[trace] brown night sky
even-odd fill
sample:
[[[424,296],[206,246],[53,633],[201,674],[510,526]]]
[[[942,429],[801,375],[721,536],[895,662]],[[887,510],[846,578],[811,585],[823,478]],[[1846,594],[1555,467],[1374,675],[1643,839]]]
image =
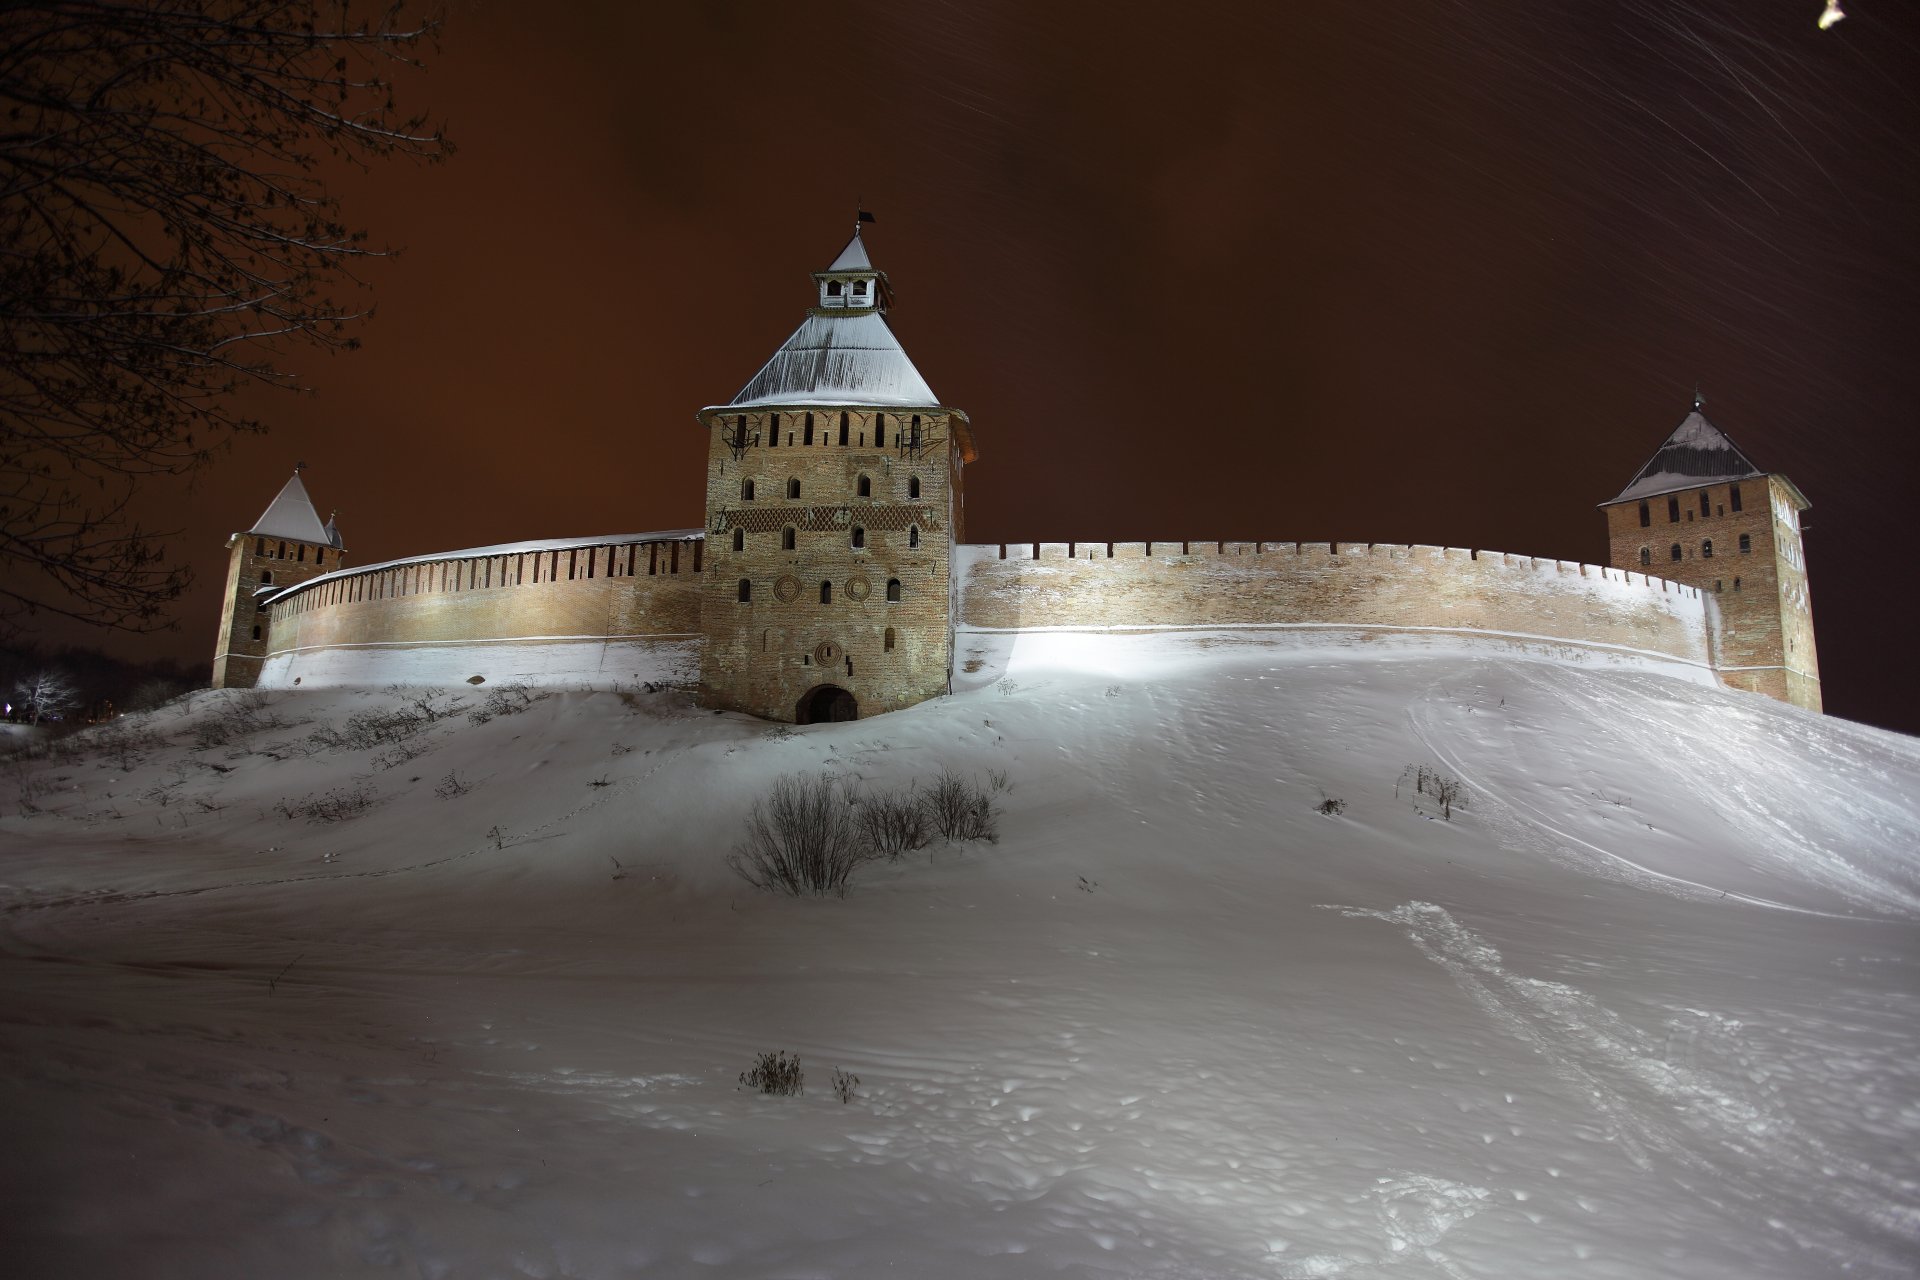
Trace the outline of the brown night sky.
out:
[[[1764,468],[1786,472],[1811,498],[1808,545],[1827,705],[1831,713],[1920,732],[1908,513],[1914,507],[1920,124],[1914,12],[1903,0],[1849,0],[1849,20],[1819,33],[1817,0],[1116,4],[909,0],[862,4],[511,3],[455,3],[431,70],[404,90],[443,121],[460,149],[449,164],[343,177],[349,217],[406,254],[367,273],[377,311],[359,354],[297,357],[315,395],[262,397],[271,436],[242,441],[198,484],[144,495],[200,574],[171,634],[115,643],[121,652],[211,657],[228,533],[253,521],[299,459],[321,514],[336,506],[353,561],[541,537],[701,525],[703,438],[693,411],[731,396],[796,324],[862,200],[880,216],[868,245],[896,288],[895,329],[937,394],[972,414],[983,457],[967,474],[970,541],[1169,538],[1434,542],[1593,561],[1606,555],[1598,512],[1686,413],[1697,380],[1712,417]]]

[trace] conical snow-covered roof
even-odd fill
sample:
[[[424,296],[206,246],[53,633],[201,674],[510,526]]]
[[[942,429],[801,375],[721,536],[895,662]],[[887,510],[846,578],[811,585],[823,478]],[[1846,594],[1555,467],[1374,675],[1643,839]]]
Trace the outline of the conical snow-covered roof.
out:
[[[938,407],[940,402],[903,349],[880,310],[810,315],[763,367],[729,403],[728,407],[809,405],[897,407]]]
[[[869,406],[879,408],[939,408],[937,397],[904,351],[885,316],[888,296],[884,274],[873,267],[858,230],[825,271],[814,273],[821,286],[820,304],[726,407],[813,406]]]
[[[247,532],[253,536],[270,537],[326,546],[338,546],[338,534],[323,526],[296,470],[265,512]]]
[[[1697,405],[1626,488],[1611,502],[1615,503],[1647,498],[1718,481],[1758,478],[1765,475],[1737,448],[1727,435],[1709,421]]]
[[[857,226],[856,231],[851,239],[827,269],[828,272],[856,271],[869,271],[873,269]]]

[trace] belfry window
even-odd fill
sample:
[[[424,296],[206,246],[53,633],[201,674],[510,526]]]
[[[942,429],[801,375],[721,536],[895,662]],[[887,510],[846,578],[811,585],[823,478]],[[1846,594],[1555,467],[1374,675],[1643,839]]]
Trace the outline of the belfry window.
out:
[[[921,442],[921,420],[919,415],[913,415],[911,419],[909,445],[913,449],[919,449]]]
[[[1677,523],[1680,519],[1680,508],[1678,496],[1670,497],[1668,503],[1668,515],[1670,523]]]
[[[842,283],[836,280],[827,282],[826,291],[828,297],[839,298],[842,294]]]
[[[819,597],[820,603],[824,605],[832,603],[832,585],[830,581],[823,580],[820,584]]]
[[[1639,503],[1638,510],[1640,527],[1650,527],[1651,520],[1650,504],[1644,500]]]
[[[792,526],[786,526],[782,532],[782,549],[792,551],[796,546],[796,529]]]
[[[1702,558],[1712,558],[1713,554],[1713,544],[1711,539],[1707,539],[1702,542],[1701,554]]]
[[[1683,553],[1681,545],[1676,543],[1671,545],[1670,552],[1670,559],[1675,562],[1679,562],[1683,557]]]
[[[787,484],[787,499],[798,499],[801,495],[801,486],[798,478],[790,478]]]
[[[737,601],[741,603],[751,603],[751,579],[739,579],[737,586]]]
[[[768,413],[767,422],[767,447],[778,447],[780,442],[779,438],[780,420],[778,412]]]
[[[1710,496],[1708,491],[1702,490],[1700,494],[1700,516],[1707,517],[1711,516]]]
[[[736,552],[744,551],[744,528],[737,527],[733,530],[732,543],[732,549]]]
[[[910,476],[908,484],[908,497],[911,499],[919,499],[921,492],[920,481],[917,476]]]
[[[256,538],[256,556],[264,558],[266,555],[264,540]]]
[[[838,444],[845,447],[849,442],[849,429],[850,425],[849,414],[844,411],[839,414]]]
[[[1743,500],[1740,486],[1736,484],[1729,487],[1730,509],[1735,512],[1743,511]]]
[[[875,419],[875,448],[885,448],[885,414],[876,412]]]
[[[865,530],[860,526],[853,526],[851,533],[851,546],[855,549],[864,549],[866,545]]]
[[[1649,547],[1644,546],[1640,548],[1639,555],[1640,563],[1644,566],[1650,565],[1651,561],[1651,552]]]
[[[888,580],[886,591],[886,600],[890,603],[898,603],[901,599],[901,584],[898,578]]]
[[[1744,534],[1739,535],[1738,546],[1740,553],[1745,554],[1751,554],[1751,535],[1742,533]]]
[[[867,281],[862,280],[853,282],[853,292],[860,301],[859,305],[864,305],[865,300],[865,296],[868,292],[869,285]]]
[[[809,412],[804,415],[803,436],[803,444],[811,446],[814,442],[814,414]]]
[[[858,477],[856,488],[857,496],[864,498],[871,496],[871,478],[863,474]]]
[[[742,480],[741,489],[741,498],[745,501],[752,501],[755,497],[755,483],[752,479]]]

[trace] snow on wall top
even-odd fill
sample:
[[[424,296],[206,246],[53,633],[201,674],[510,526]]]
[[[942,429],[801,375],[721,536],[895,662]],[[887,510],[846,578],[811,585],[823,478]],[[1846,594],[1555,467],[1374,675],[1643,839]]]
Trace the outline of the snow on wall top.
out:
[[[323,526],[296,470],[294,474],[262,515],[246,533],[250,536],[260,536],[292,540],[337,548],[341,545],[338,532],[331,522]]]
[[[939,407],[939,400],[908,357],[883,315],[877,311],[861,311],[848,314],[810,315],[748,384],[725,407],[866,405],[884,407]]]
[[[1707,420],[1697,405],[1632,481],[1612,502],[1616,503],[1655,496],[1717,480],[1735,480],[1762,477],[1765,473],[1756,468],[1722,431]]]
[[[704,539],[706,531],[699,529],[681,529],[632,534],[533,540],[467,549],[431,553],[342,569],[315,577],[274,594],[269,598],[276,601],[332,581],[399,567],[453,560],[468,560],[503,555],[573,549],[583,547],[669,541],[695,541]]]

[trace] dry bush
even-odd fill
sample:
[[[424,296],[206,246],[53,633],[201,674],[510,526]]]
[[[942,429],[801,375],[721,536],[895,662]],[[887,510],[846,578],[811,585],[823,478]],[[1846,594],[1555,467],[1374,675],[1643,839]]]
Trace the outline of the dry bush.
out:
[[[222,746],[260,731],[281,728],[285,725],[272,710],[267,696],[262,690],[227,691],[227,696],[218,699],[210,711],[195,722],[191,731],[195,747],[205,749]]]
[[[858,811],[846,795],[842,786],[829,776],[786,775],[776,780],[768,794],[752,803],[745,835],[726,860],[734,871],[756,887],[793,896],[843,894],[853,870],[870,855],[856,816]]]
[[[463,778],[455,771],[450,771],[435,787],[434,792],[437,797],[443,799],[451,799],[463,796],[472,790],[472,784]]]
[[[740,1084],[764,1094],[775,1096],[795,1096],[804,1094],[804,1080],[799,1055],[789,1055],[784,1051],[770,1051],[759,1054],[754,1066],[739,1076]]]
[[[929,817],[919,795],[910,786],[907,790],[873,794],[863,797],[857,811],[857,822],[862,839],[874,855],[896,860],[904,853],[923,848],[931,841],[932,833]]]
[[[275,809],[288,819],[303,819],[312,824],[341,822],[360,816],[372,808],[378,801],[378,797],[365,785],[335,788],[319,795],[309,795],[297,801],[283,799],[276,804]]]
[[[1453,808],[1466,808],[1468,803],[1465,785],[1461,779],[1433,766],[1422,764],[1408,764],[1396,784],[1396,798],[1403,787],[1410,787],[1415,793],[1427,795],[1439,805],[1444,820],[1450,820]]]
[[[944,768],[939,777],[922,795],[921,802],[935,831],[947,840],[976,840],[997,841],[996,812],[987,793],[973,779],[963,778]]]
[[[497,717],[517,714],[525,711],[535,702],[547,696],[546,691],[536,691],[526,682],[511,682],[489,687],[480,705],[467,711],[467,717],[472,724],[483,724]]]
[[[852,1102],[860,1083],[859,1077],[836,1067],[832,1079],[832,1086],[835,1097],[844,1105]]]

